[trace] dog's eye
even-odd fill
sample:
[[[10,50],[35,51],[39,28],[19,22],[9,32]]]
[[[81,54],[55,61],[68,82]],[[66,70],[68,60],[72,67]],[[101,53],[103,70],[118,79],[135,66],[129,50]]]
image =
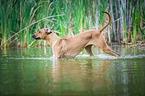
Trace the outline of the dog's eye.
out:
[[[41,33],[40,30],[39,33]]]

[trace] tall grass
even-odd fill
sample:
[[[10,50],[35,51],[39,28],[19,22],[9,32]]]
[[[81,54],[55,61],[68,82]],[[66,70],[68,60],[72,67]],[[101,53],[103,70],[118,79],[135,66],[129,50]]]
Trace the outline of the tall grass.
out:
[[[7,44],[6,41],[7,40],[9,35],[8,36],[9,33],[7,28],[8,26],[8,22],[7,24],[8,20],[8,14],[7,16],[8,12],[7,9],[8,11],[10,7],[7,2],[3,2],[4,4],[2,7],[2,3],[1,1],[0,3],[1,8],[0,6],[1,19],[0,17],[1,21],[1,30],[2,38],[2,42],[1,43],[5,44],[2,46],[6,47]]]
[[[128,44],[129,43],[135,43],[139,40],[144,40],[145,36],[145,30],[144,23],[143,23],[145,19],[145,11],[143,11],[145,8],[144,4],[145,2],[144,0],[134,0],[136,1],[128,0],[74,0],[36,0],[38,1],[30,0],[13,0],[5,1],[7,0],[4,0],[0,1],[0,34],[2,34],[1,41],[1,47],[17,46],[22,47],[28,47],[38,45],[43,46],[41,45],[47,46],[47,43],[45,41],[41,41],[37,42],[33,39],[31,38],[31,34],[38,32],[39,29],[43,28],[48,27],[53,30],[55,30],[62,33],[63,34],[58,34],[59,36],[64,38],[67,37],[75,35],[86,30],[93,29],[98,29],[102,27],[103,25],[107,23],[107,15],[106,15],[100,11],[106,11],[110,12],[112,17],[112,21],[110,25],[104,30],[103,34],[105,38],[108,43],[115,42]],[[50,16],[55,16],[51,18],[45,18]],[[37,22],[35,21],[40,21],[38,22],[33,24],[33,22]]]

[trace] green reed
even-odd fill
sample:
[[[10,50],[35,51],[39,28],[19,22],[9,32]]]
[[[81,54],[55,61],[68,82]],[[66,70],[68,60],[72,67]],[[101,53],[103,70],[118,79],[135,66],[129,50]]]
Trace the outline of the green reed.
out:
[[[1,19],[0,17],[1,22],[1,26],[2,40],[2,44],[5,44],[2,46],[6,47],[7,44],[6,41],[8,37],[8,33],[9,34],[7,29],[8,23],[7,25],[8,16],[7,15],[8,11],[6,10],[8,10],[10,6],[8,6],[8,3],[4,2],[2,3],[5,3],[3,6],[1,1],[0,3],[0,7],[1,5],[0,9],[1,17],[0,15]]]
[[[110,25],[104,30],[103,35],[105,36],[106,42],[108,39],[111,44],[111,41],[127,43],[135,43],[139,40],[144,40],[145,36],[145,31],[143,25],[143,20],[145,20],[144,16],[145,16],[144,8],[143,4],[145,1],[141,0],[134,1],[130,0],[119,0],[115,1],[111,0],[50,0],[39,0],[35,1],[31,0],[10,0],[6,2],[7,1],[3,0],[1,1],[0,2],[0,25],[1,27],[0,34],[2,34],[2,38],[0,39],[2,47],[15,46],[25,47],[27,46],[29,47],[35,45],[45,46],[49,45],[44,41],[40,41],[36,42],[31,36],[31,34],[38,32],[39,29],[48,27],[52,30],[57,30],[55,31],[61,32],[61,34],[57,34],[61,37],[66,37],[75,35],[86,30],[93,29],[98,29],[102,27],[107,21],[108,20],[107,15],[105,15],[100,11],[109,11],[112,16],[112,21]],[[42,19],[43,18],[47,18],[43,20],[34,24],[32,23]],[[56,17],[49,18],[47,19],[48,16],[54,16]],[[56,16],[58,15],[63,15],[61,16]]]

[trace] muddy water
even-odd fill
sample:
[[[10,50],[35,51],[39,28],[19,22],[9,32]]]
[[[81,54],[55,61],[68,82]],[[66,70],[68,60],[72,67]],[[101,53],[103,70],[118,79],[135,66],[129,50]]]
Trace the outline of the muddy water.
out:
[[[137,47],[133,48],[126,46],[111,46],[112,49],[121,54],[121,58],[117,58],[103,53],[97,48],[93,48],[96,57],[89,57],[84,51],[74,58],[70,59],[61,59],[59,60],[53,59],[52,55],[51,48],[30,48],[26,49],[12,48],[0,50],[0,96],[6,95],[10,96],[11,95],[16,95],[21,96],[25,95],[34,96],[75,96],[98,96],[102,95],[107,96],[145,96],[145,47]]]

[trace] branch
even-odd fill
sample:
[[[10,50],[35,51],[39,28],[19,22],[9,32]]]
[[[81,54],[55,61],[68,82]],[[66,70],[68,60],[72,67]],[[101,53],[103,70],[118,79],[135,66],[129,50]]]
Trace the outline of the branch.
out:
[[[43,18],[37,21],[32,23],[21,30],[16,33],[11,37],[3,44],[1,45],[3,45],[7,42],[12,38],[17,35],[19,34],[17,33],[19,33],[31,26],[45,19],[54,17],[63,16],[64,14],[60,15],[49,16],[45,18]]]

